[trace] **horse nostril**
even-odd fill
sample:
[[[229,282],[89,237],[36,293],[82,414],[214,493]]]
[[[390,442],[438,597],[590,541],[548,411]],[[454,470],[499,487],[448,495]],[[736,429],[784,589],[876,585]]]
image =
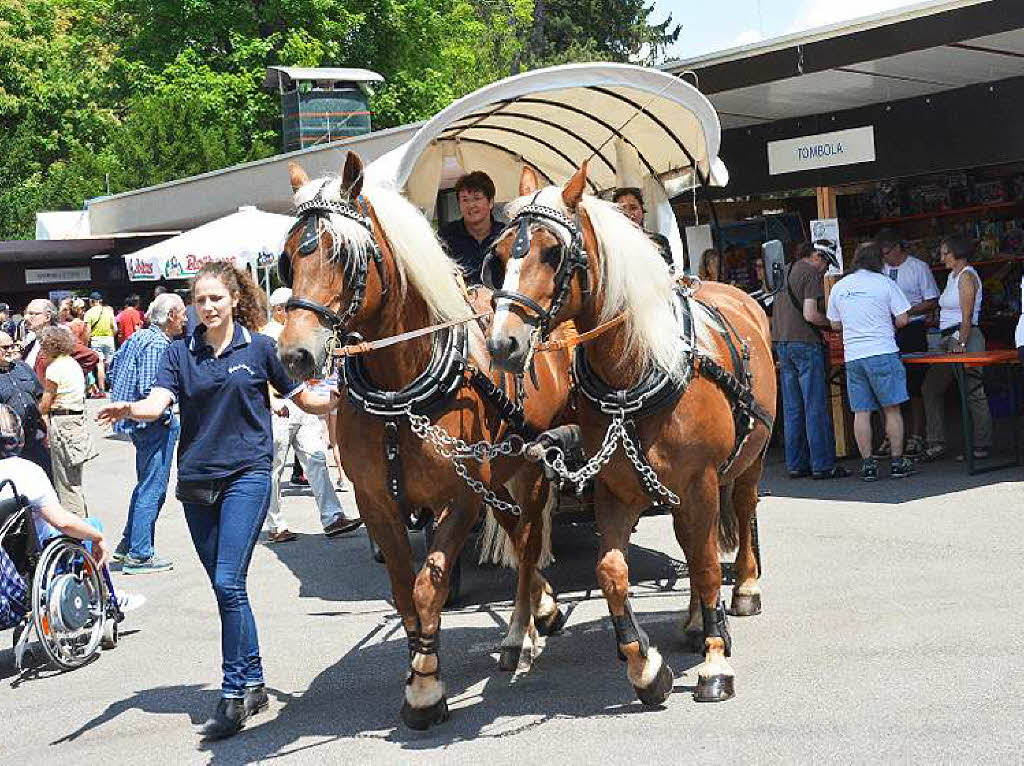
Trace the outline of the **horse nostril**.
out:
[[[488,352],[494,359],[501,359],[505,357],[507,343],[504,338],[491,337],[487,339],[486,345]]]
[[[308,370],[312,365],[312,354],[306,349],[302,347],[293,347],[285,352],[283,356],[285,364],[292,369],[297,370]]]

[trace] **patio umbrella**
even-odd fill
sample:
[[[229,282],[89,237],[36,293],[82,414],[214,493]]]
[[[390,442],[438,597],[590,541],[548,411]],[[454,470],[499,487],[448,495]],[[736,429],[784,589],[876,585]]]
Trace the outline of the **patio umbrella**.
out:
[[[130,281],[154,281],[162,279],[189,279],[206,263],[215,260],[232,260],[237,266],[250,269],[256,275],[258,266],[268,267],[275,262],[282,250],[287,233],[296,222],[293,217],[265,212],[251,206],[243,206],[236,212],[156,244],[124,256]]]

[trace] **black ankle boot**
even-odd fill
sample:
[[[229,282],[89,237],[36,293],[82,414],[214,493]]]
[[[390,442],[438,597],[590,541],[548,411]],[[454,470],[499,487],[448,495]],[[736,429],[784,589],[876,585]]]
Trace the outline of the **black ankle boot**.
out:
[[[221,698],[212,717],[205,722],[200,729],[200,734],[206,739],[221,739],[233,736],[241,730],[248,716],[245,703],[241,698]]]
[[[269,707],[269,698],[266,689],[265,684],[260,684],[256,686],[249,686],[245,688],[244,706],[246,715],[251,716],[263,711]]]

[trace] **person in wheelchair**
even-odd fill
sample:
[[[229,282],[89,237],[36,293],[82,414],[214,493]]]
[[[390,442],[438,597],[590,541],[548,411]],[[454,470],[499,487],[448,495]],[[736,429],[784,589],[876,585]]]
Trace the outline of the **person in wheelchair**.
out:
[[[44,550],[48,543],[58,545],[61,535],[74,539],[63,543],[63,551],[39,559],[54,563],[42,568],[48,570],[35,577],[36,585],[43,582],[43,587],[58,581],[68,568],[80,567],[85,573],[78,578],[89,596],[103,606],[112,600],[115,613],[131,611],[144,603],[144,597],[126,592],[114,594],[105,568],[110,558],[110,551],[98,519],[79,517],[62,506],[50,481],[40,466],[20,456],[24,443],[24,433],[20,417],[8,405],[0,404],[0,502],[14,499],[20,508],[29,508],[35,539]],[[29,612],[32,601],[27,571],[20,571],[5,544],[0,544],[0,629],[20,627]],[[59,665],[68,668],[83,664],[95,651],[62,655],[58,646],[57,656],[49,655]],[[6,543],[4,532],[8,531],[13,513],[0,518],[0,543]],[[100,569],[81,565],[83,546]],[[72,599],[81,593],[67,582],[61,593]],[[104,637],[111,645],[116,641],[116,631]],[[49,605],[56,610],[58,599],[55,590]],[[53,612],[54,620],[67,614],[63,612]],[[99,644],[99,634],[93,643]],[[56,627],[45,621],[47,627]]]

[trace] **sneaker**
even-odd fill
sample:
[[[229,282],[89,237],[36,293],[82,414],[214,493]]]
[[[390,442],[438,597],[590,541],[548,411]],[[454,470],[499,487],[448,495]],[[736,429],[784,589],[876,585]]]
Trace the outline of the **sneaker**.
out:
[[[345,493],[352,491],[352,486],[350,482],[339,479],[336,484],[336,489],[338,492]]]
[[[873,451],[872,456],[876,458],[883,457],[888,457],[891,453],[891,446],[888,437],[885,437],[879,446]]]
[[[920,459],[926,462],[937,460],[945,456],[946,452],[943,444],[931,444],[920,454]]]
[[[981,448],[977,448],[973,450],[973,456],[975,460],[988,459],[991,453],[989,449]],[[965,459],[965,454],[961,454],[956,456],[955,460],[962,463]]]
[[[298,486],[309,486],[309,482],[304,473],[298,475],[293,475],[290,481],[291,484]]]
[[[128,551],[119,547],[114,550],[111,556],[111,560],[116,563],[121,563],[123,564],[128,557]]]
[[[272,544],[293,541],[297,539],[297,535],[289,530],[287,529],[283,529],[276,532],[269,532],[267,536],[267,542]]]
[[[324,527],[324,535],[327,537],[332,537],[353,531],[359,528],[363,523],[362,518],[348,519],[339,513],[332,522]]]
[[[918,435],[913,435],[907,438],[904,453],[906,457],[916,457],[922,454],[925,448],[925,442],[923,437]]]
[[[877,462],[874,458],[870,458],[863,461],[860,477],[864,482],[872,482],[878,480],[878,466]]]
[[[136,610],[145,604],[147,600],[144,595],[127,591],[121,591],[116,593],[115,598],[116,603],[119,609],[123,613],[127,613]]]
[[[173,569],[173,564],[170,560],[164,559],[155,554],[149,558],[144,560],[139,560],[135,559],[130,556],[126,556],[123,561],[122,573],[127,575],[142,574],[165,571]]]
[[[914,473],[914,464],[909,458],[905,457],[894,458],[891,462],[890,467],[890,477],[894,479],[907,477]]]
[[[836,465],[831,470],[821,471],[816,471],[812,473],[812,478],[815,480],[823,480],[843,478],[847,477],[851,475],[849,470],[842,466]]]

